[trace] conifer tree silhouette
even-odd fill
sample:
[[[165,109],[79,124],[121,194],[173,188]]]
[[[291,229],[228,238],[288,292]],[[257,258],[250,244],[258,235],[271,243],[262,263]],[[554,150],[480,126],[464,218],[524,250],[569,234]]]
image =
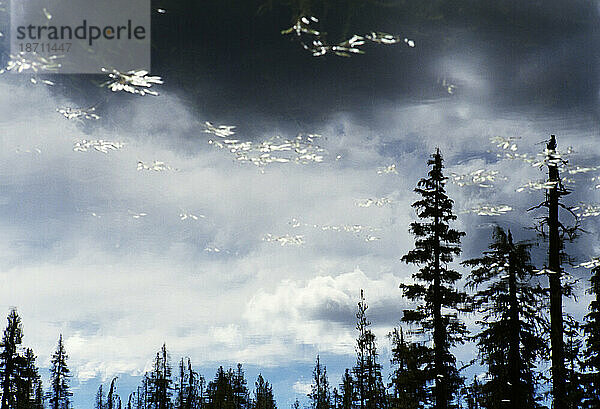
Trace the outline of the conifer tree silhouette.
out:
[[[478,291],[472,297],[473,308],[481,314],[482,331],[474,336],[479,348],[480,362],[488,367],[488,379],[478,387],[486,408],[509,408],[513,409],[538,408],[536,389],[537,385],[535,372],[536,364],[547,356],[548,350],[545,335],[548,326],[547,317],[543,314],[546,304],[546,291],[537,283],[533,283],[534,271],[530,261],[530,243],[525,242],[513,243],[511,232],[506,233],[502,228],[496,227],[493,236],[493,240],[483,257],[464,261],[464,265],[469,266],[472,270],[467,279],[467,286]]]
[[[247,383],[243,369],[241,363],[238,363],[235,371],[231,377],[232,388],[234,400],[234,405],[236,409],[245,409],[249,408],[250,404],[250,396],[249,391],[247,387]]]
[[[433,340],[433,373],[435,377],[434,391],[435,409],[447,409],[462,380],[457,371],[454,357],[450,352],[450,348],[464,341],[467,331],[465,326],[458,318],[458,311],[467,298],[466,294],[454,288],[455,282],[461,278],[460,273],[449,268],[448,264],[461,252],[459,239],[466,234],[451,228],[449,223],[457,219],[452,210],[453,202],[446,194],[445,185],[447,179],[443,174],[443,159],[439,149],[427,163],[432,167],[427,177],[420,180],[415,191],[422,197],[412,205],[421,221],[411,223],[410,231],[415,237],[415,248],[402,257],[403,262],[419,265],[420,271],[413,274],[414,284],[402,284],[400,287],[408,299],[422,302],[415,310],[404,310],[403,322],[420,325],[425,332],[431,333]]]
[[[310,399],[312,409],[330,409],[331,405],[331,392],[327,374],[326,367],[321,365],[319,355],[317,355],[315,366],[313,372],[313,382],[311,386],[311,392],[307,395]]]
[[[591,273],[589,293],[593,296],[589,306],[589,311],[585,318],[585,322],[583,329],[586,335],[585,346],[585,358],[583,363],[587,372],[584,376],[586,391],[586,395],[584,399],[585,407],[590,408],[598,407],[600,400],[600,266],[596,266]]]
[[[207,393],[207,407],[210,409],[238,409],[236,405],[240,402],[236,395],[234,385],[240,381],[236,381],[236,373],[230,368],[226,373],[222,366],[217,371],[214,380],[208,384]]]
[[[98,390],[96,394],[95,405],[95,409],[105,409],[105,398],[103,389],[103,385],[102,384],[100,384]]]
[[[202,406],[205,381],[203,377],[193,370],[190,358],[187,358],[187,363],[182,357],[179,366],[179,377],[176,388],[177,392],[175,407],[177,409],[198,409]]]
[[[353,409],[356,398],[356,393],[355,389],[354,380],[349,370],[350,369],[346,369],[344,374],[342,378],[342,382],[340,385],[340,392],[341,396],[340,409]]]
[[[565,389],[565,397],[568,409],[575,408],[584,408],[582,405],[585,399],[585,388],[584,375],[582,372],[584,355],[583,341],[581,332],[582,328],[581,324],[573,317],[568,313],[563,314],[564,330],[564,337],[565,375],[566,382]]]
[[[41,409],[43,402],[42,382],[36,364],[36,357],[31,348],[27,348],[23,351],[21,347],[23,335],[21,320],[15,308],[12,308],[7,318],[8,323],[2,338],[0,357],[0,381],[2,397],[2,406],[13,409]]]
[[[18,375],[16,381],[16,409],[43,409],[43,396],[41,379],[35,362],[36,358],[31,348],[27,348],[23,356],[18,356]]]
[[[356,364],[353,369],[355,391],[358,402],[358,407],[362,409],[374,409],[383,407],[385,404],[385,390],[382,379],[382,366],[378,362],[378,356],[376,344],[376,339],[370,328],[370,323],[365,315],[368,308],[364,296],[364,292],[361,288],[360,299],[358,304],[357,321],[356,329],[358,330],[359,334],[355,348],[357,356]]]
[[[3,351],[0,354],[0,366],[2,398],[1,409],[7,409],[16,407],[16,383],[19,377],[18,370],[19,370],[18,363],[19,359],[18,350],[19,346],[22,342],[23,334],[21,320],[15,308],[11,309],[7,318],[8,324],[3,334],[1,346]]]
[[[67,363],[68,356],[63,343],[62,333],[59,338],[56,350],[52,356],[51,360],[50,379],[50,390],[48,394],[48,399],[51,409],[70,409],[70,399],[73,394],[70,390],[69,381],[71,375]]]
[[[432,361],[432,349],[421,343],[410,342],[405,339],[403,328],[394,328],[394,330],[388,335],[391,341],[391,363],[393,367],[393,371],[390,376],[391,380],[391,394],[388,399],[391,407],[401,409],[416,409],[421,408],[430,403],[431,399],[427,384],[431,379],[431,375],[429,365]]]
[[[276,403],[274,397],[272,387],[267,380],[266,382],[260,373],[255,383],[254,400],[254,409],[277,409]]]
[[[111,381],[105,405],[106,409],[116,409],[117,407],[117,403],[120,399],[116,393],[115,387],[115,383],[118,377],[114,377]]]
[[[171,401],[172,391],[172,372],[169,360],[169,356],[167,351],[166,344],[163,344],[160,351],[156,355],[153,369],[148,378],[148,383],[147,387],[148,391],[147,404],[149,409],[170,409],[172,405]]]

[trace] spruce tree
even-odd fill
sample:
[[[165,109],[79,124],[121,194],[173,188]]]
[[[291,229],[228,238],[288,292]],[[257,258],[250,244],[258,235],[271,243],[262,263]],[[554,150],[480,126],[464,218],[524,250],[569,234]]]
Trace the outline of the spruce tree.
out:
[[[116,393],[115,383],[118,377],[114,377],[111,381],[110,385],[109,390],[105,404],[105,408],[108,409],[115,409],[118,407],[118,403],[117,403],[120,399]]]
[[[513,243],[511,232],[506,233],[502,228],[496,227],[493,236],[493,240],[483,257],[466,261],[462,263],[473,268],[467,279],[467,286],[477,290],[472,299],[474,309],[481,314],[482,331],[474,337],[478,344],[481,363],[487,366],[488,374],[487,381],[479,387],[486,408],[504,408],[521,409],[538,407],[536,392],[537,385],[535,371],[536,364],[547,355],[548,351],[544,334],[547,324],[547,319],[542,312],[545,308],[545,290],[538,284],[533,284],[534,271],[530,261],[530,243],[521,242]]]
[[[226,373],[221,365],[217,371],[214,380],[209,383],[207,390],[207,397],[208,401],[206,405],[208,409],[235,409],[235,401],[233,389],[233,372],[231,369]]]
[[[44,409],[44,395],[42,382],[40,378],[36,385],[34,403],[33,405],[33,409]]]
[[[103,385],[102,384],[100,384],[98,390],[96,394],[95,405],[95,409],[105,409],[105,398],[103,389]]]
[[[171,369],[168,353],[166,348],[166,344],[163,344],[160,351],[156,355],[153,370],[148,378],[148,407],[151,409],[170,409],[171,405],[172,388]]]
[[[146,372],[142,380],[142,385],[137,388],[136,409],[149,409],[149,393],[150,375]]]
[[[7,318],[8,323],[3,335],[1,347],[0,360],[1,388],[2,396],[1,409],[7,409],[16,407],[16,384],[19,378],[18,369],[18,362],[19,358],[18,351],[19,346],[22,342],[23,334],[21,320],[15,308],[11,309]]]
[[[127,409],[133,409],[133,400],[135,397],[135,393],[133,392],[129,394],[128,399],[127,405]]]
[[[186,408],[188,404],[187,393],[187,382],[188,382],[185,363],[182,357],[179,363],[179,375],[175,387],[176,392],[175,403],[174,405],[175,409],[182,409]]]
[[[255,383],[254,400],[254,409],[277,409],[276,403],[273,394],[272,387],[267,380],[266,382],[260,373]]]
[[[341,401],[340,406],[341,409],[354,409],[354,402],[356,399],[356,395],[355,390],[354,381],[350,372],[347,368],[342,378],[342,382],[340,386]]]
[[[245,409],[249,408],[250,404],[250,398],[249,391],[247,387],[247,383],[243,369],[241,363],[238,363],[235,371],[232,376],[232,388],[234,399],[234,405],[236,409]]]
[[[430,400],[430,395],[426,385],[431,379],[431,371],[430,364],[432,361],[432,349],[421,343],[406,342],[403,329],[394,328],[394,330],[388,335],[391,341],[391,352],[392,356],[391,361],[393,371],[391,375],[391,386],[390,407],[394,409],[415,409],[422,408],[429,404]]]
[[[565,397],[568,409],[575,409],[584,408],[585,391],[584,378],[582,371],[584,354],[583,345],[583,340],[581,336],[582,325],[569,314],[564,314],[563,320],[564,324],[564,335],[565,377],[566,381],[565,390]]]
[[[203,396],[204,382],[205,382],[203,377],[193,370],[190,358],[188,358],[186,363],[182,357],[179,366],[179,379],[176,387],[177,391],[175,406],[176,409],[197,409],[201,408]]]
[[[31,348],[26,348],[24,355],[18,357],[18,375],[16,385],[16,409],[43,409],[43,401],[42,382],[35,362],[36,358]]]
[[[466,409],[480,409],[486,407],[486,400],[483,395],[482,390],[482,386],[477,377],[475,376],[472,381],[470,385],[466,385],[461,389],[464,400],[466,403]]]
[[[43,405],[43,395],[41,378],[35,362],[36,358],[32,349],[28,348],[24,350],[20,347],[23,337],[21,319],[13,308],[8,315],[8,324],[4,332],[1,346],[0,359],[0,375],[2,399],[2,406],[13,409],[41,409]]]
[[[448,264],[461,252],[460,245],[461,237],[466,234],[450,227],[450,223],[457,218],[453,213],[453,202],[446,194],[445,186],[447,178],[443,174],[443,159],[439,148],[428,163],[432,167],[427,177],[420,180],[415,191],[422,197],[412,205],[421,221],[411,223],[410,231],[415,237],[415,248],[401,258],[404,262],[418,265],[421,269],[413,275],[414,284],[400,286],[406,297],[412,301],[422,302],[415,310],[405,310],[402,320],[410,324],[418,324],[425,331],[431,333],[433,340],[433,373],[435,377],[434,396],[436,409],[447,409],[455,391],[458,390],[461,379],[456,368],[455,357],[450,353],[450,348],[464,341],[467,331],[465,326],[458,318],[458,311],[467,298],[466,294],[457,290],[454,285],[461,276],[458,272],[449,268]]]
[[[313,382],[311,386],[311,391],[308,395],[311,401],[311,409],[330,409],[331,405],[331,393],[325,365],[321,367],[319,354],[317,355],[315,366],[313,373]]]
[[[61,333],[59,337],[57,348],[51,358],[50,379],[50,390],[48,394],[48,398],[51,409],[70,409],[70,398],[72,395],[69,385],[69,379],[71,376],[67,363],[68,356],[65,350]]]
[[[339,409],[341,405],[341,402],[342,398],[336,386],[333,388],[332,397],[332,408],[335,409]]]
[[[362,288],[358,305],[356,330],[357,329],[359,333],[355,350],[357,355],[356,365],[353,369],[355,387],[355,391],[358,401],[358,407],[362,409],[376,409],[385,406],[385,390],[382,379],[382,366],[378,362],[378,356],[376,344],[376,338],[370,328],[370,322],[365,315],[368,308],[365,300]]]
[[[600,406],[600,266],[596,266],[591,272],[589,293],[593,296],[589,306],[589,311],[585,318],[585,322],[583,329],[586,335],[585,346],[585,358],[583,364],[587,372],[584,376],[586,388],[585,405],[589,408],[596,408]]]

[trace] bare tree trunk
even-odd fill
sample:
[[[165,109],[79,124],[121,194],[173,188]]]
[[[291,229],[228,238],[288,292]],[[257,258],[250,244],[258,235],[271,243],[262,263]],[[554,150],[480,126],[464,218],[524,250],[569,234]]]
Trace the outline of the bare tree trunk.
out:
[[[548,268],[552,271],[549,275],[550,297],[551,347],[552,363],[551,361],[554,404],[554,409],[566,409],[564,358],[563,322],[562,309],[562,296],[560,252],[561,248],[560,244],[558,210],[559,206],[559,172],[557,164],[550,162],[548,166],[549,172],[549,181],[555,183],[548,193],[548,202],[549,214],[548,218],[549,238]],[[547,147],[549,151],[556,151],[556,140],[553,134]]]

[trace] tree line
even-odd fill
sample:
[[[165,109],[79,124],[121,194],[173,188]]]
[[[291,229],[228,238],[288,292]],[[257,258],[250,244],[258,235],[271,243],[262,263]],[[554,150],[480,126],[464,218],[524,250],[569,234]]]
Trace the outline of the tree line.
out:
[[[600,403],[600,264],[591,269],[588,290],[592,299],[583,322],[579,322],[563,310],[563,299],[574,294],[563,265],[569,258],[565,251],[565,241],[575,239],[579,230],[577,221],[570,228],[560,217],[560,209],[570,210],[560,202],[562,197],[570,193],[562,184],[559,173],[562,160],[556,149],[556,138],[552,136],[546,147],[544,165],[549,170],[544,201],[529,210],[548,209],[537,228],[542,238],[547,239],[547,263],[537,270],[532,263],[531,251],[534,241],[514,241],[511,231],[496,225],[488,249],[480,256],[461,263],[468,273],[465,277],[450,265],[461,252],[461,240],[466,234],[451,227],[454,221],[453,202],[447,195],[442,154],[437,149],[428,162],[428,176],[419,180],[415,192],[421,197],[413,204],[418,220],[410,224],[409,231],[415,238],[414,247],[401,260],[417,267],[412,283],[399,285],[403,295],[416,306],[403,312],[400,325],[388,334],[391,345],[391,375],[384,381],[375,336],[367,316],[368,307],[362,289],[357,307],[356,363],[352,368],[346,369],[338,386],[331,387],[325,366],[317,354],[308,401],[311,409],[418,409],[422,408],[513,409],[538,409],[550,400],[554,409],[599,409]],[[195,371],[189,358],[181,358],[174,376],[165,344],[156,355],[152,370],[144,375],[140,386],[123,400],[116,391],[116,377],[106,389],[99,387],[95,404],[97,409],[277,409],[272,387],[260,374],[251,393],[241,364],[226,370],[221,366],[210,382]],[[44,409],[69,409],[71,396],[66,354],[61,335],[51,361],[49,390],[44,392],[32,349],[21,347],[23,332],[16,309],[11,309],[3,336],[0,355],[1,409]],[[477,356],[465,366],[459,367],[453,351],[471,339],[477,344]],[[486,372],[467,381],[462,374],[465,368],[478,361]],[[471,335],[462,319],[468,314],[478,317],[479,332]],[[301,409],[297,399],[291,408]],[[549,373],[543,367],[550,361]],[[464,288],[457,285],[462,279]]]
[[[271,384],[259,373],[253,393],[249,390],[242,365],[238,364],[236,369],[219,367],[213,380],[209,381],[195,371],[189,358],[179,360],[177,375],[174,377],[166,345],[164,343],[153,362],[153,369],[144,375],[140,386],[123,400],[117,392],[117,377],[112,379],[107,389],[100,385],[96,394],[95,409],[277,409]],[[51,358],[50,383],[48,390],[44,392],[33,349],[22,347],[23,332],[21,320],[14,307],[9,313],[1,344],[0,367],[1,409],[68,409],[72,407],[70,382],[71,374],[67,364],[68,357],[61,334],[58,341],[57,347]]]
[[[133,392],[128,395],[125,403],[116,392],[115,385],[116,377],[111,382],[107,394],[101,384],[97,393],[95,409],[248,409],[276,409],[276,404],[271,386],[260,373],[256,379],[253,394],[248,388],[242,364],[238,364],[236,369],[219,367],[213,380],[207,382],[203,376],[195,371],[189,358],[182,358],[179,362],[175,380],[173,375],[168,352],[165,344],[157,353],[153,363],[153,369],[144,375],[140,386]]]

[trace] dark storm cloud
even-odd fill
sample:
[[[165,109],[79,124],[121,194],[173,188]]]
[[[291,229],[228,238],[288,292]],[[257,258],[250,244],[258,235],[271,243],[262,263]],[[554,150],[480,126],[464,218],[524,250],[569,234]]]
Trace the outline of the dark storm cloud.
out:
[[[368,312],[369,320],[377,325],[390,328],[399,323],[402,317],[404,309],[409,307],[407,305],[403,305],[399,291],[397,299],[385,299],[381,300],[375,304],[369,306]],[[338,322],[343,324],[347,327],[351,327],[356,324],[356,314],[357,308],[354,301],[351,305],[342,305],[334,301],[326,300],[322,305],[318,306],[312,318],[328,322]]]
[[[240,112],[265,114],[275,121],[320,121],[335,112],[346,111],[367,113],[378,108],[374,101],[441,97],[444,93],[436,85],[447,73],[438,65],[441,59],[450,57],[469,58],[473,55],[485,55],[485,70],[491,86],[486,97],[505,104],[538,102],[552,105],[581,104],[595,100],[598,79],[597,54],[597,11],[594,2],[539,1],[533,2],[511,1],[483,2],[471,0],[453,1],[431,1],[420,2],[390,2],[388,7],[372,1],[322,1],[304,2],[321,20],[321,30],[327,32],[330,41],[340,41],[352,35],[381,30],[414,39],[418,45],[412,50],[402,45],[366,47],[366,54],[347,59],[334,56],[314,58],[289,36],[283,36],[278,33],[292,24],[302,7],[287,6],[282,2],[245,1],[232,4],[214,1],[180,1],[163,4],[168,13],[153,18],[154,71],[170,77],[169,86],[181,90],[190,102],[207,113],[219,113],[225,122],[236,117]]]
[[[240,1],[194,0],[156,1],[152,1],[152,72],[167,78],[164,88],[176,93],[196,112],[201,112],[209,119],[216,118],[225,123],[233,123],[244,117],[260,116],[261,121],[246,121],[245,130],[253,136],[278,127],[290,127],[299,132],[316,123],[324,123],[338,112],[351,112],[370,120],[383,102],[447,98],[447,93],[440,83],[445,80],[457,84],[457,94],[470,92],[468,84],[451,69],[456,61],[478,61],[480,74],[489,81],[489,86],[479,98],[488,103],[505,106],[536,104],[555,107],[578,107],[595,111],[598,85],[598,5],[592,1],[562,1],[556,0],[525,2],[516,0],[485,2],[470,0],[391,1],[384,4],[370,0],[272,1],[252,0]],[[365,46],[366,54],[345,58],[335,56],[313,57],[290,35],[281,35],[280,30],[290,27],[302,11],[315,15],[321,19],[319,28],[326,33],[328,41],[339,42],[355,34],[383,31],[414,39],[417,47],[370,45]],[[77,101],[105,101],[104,90],[95,89],[100,79],[94,76],[59,76],[55,92],[79,88],[78,95],[68,95]],[[99,110],[114,113],[110,105],[100,104]],[[156,12],[157,7],[167,9],[165,14]]]

